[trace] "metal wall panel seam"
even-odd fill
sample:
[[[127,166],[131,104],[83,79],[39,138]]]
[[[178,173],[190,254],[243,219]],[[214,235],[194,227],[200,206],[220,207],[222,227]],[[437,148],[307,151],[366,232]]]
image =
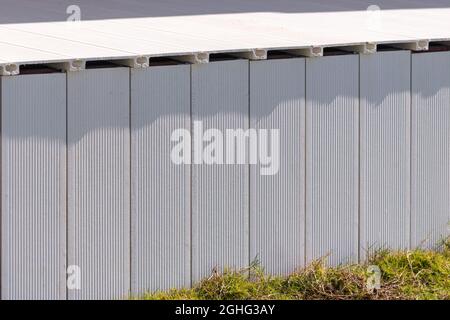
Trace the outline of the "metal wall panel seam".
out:
[[[360,233],[361,237],[360,250],[361,257],[365,259],[376,250],[381,248],[400,249],[407,249],[409,245],[410,203],[410,67],[410,51],[389,51],[360,56],[360,91],[360,127],[360,214],[361,218]]]
[[[1,208],[3,204],[2,196],[3,190],[2,183],[0,183],[0,300],[4,299],[3,298],[3,242],[3,211]],[[3,76],[0,76],[0,182],[2,181],[3,171],[3,162],[2,160],[3,154],[2,150],[3,146],[2,140],[1,138],[3,134],[3,127],[2,123],[3,109],[3,101],[2,103],[3,97],[2,93],[3,81]]]
[[[129,88],[129,68],[118,67],[90,69],[79,72],[68,73],[68,179],[69,201],[68,205],[69,227],[69,241],[68,245],[70,265],[79,266],[81,273],[81,289],[69,291],[69,299],[110,299],[126,298],[129,292],[130,278],[130,211],[130,169]]]
[[[440,240],[450,234],[449,226],[450,220],[450,148],[449,144],[450,128],[450,72],[450,52],[432,52],[432,53],[412,54],[412,90],[413,94],[412,107],[412,190],[412,247],[419,247],[433,248],[438,245]]]
[[[412,249],[412,226],[413,196],[412,192],[413,190],[413,167],[412,163],[413,155],[413,117],[414,113],[413,106],[413,86],[412,88],[413,77],[412,72],[413,68],[412,53],[410,56],[410,187],[410,200],[409,207],[410,205],[409,228],[409,249]]]
[[[307,89],[307,67],[308,69],[307,59],[304,59],[304,88],[305,103],[304,120],[303,124],[305,129],[304,132],[305,135],[304,140],[304,160],[303,158],[304,164],[304,181],[303,185],[304,191],[303,195],[304,199],[304,230],[303,228],[304,237],[303,241],[304,245],[304,257],[303,262],[305,267],[307,264],[307,250],[308,242],[307,233],[308,219],[307,214],[308,216],[307,207],[307,183],[308,153],[308,116],[307,111],[306,102],[308,98]]]
[[[133,236],[134,232],[133,227],[133,191],[132,184],[133,186],[132,165],[132,141],[133,143],[132,134],[132,72],[133,68],[128,68],[129,74],[129,81],[128,85],[129,93],[129,153],[130,173],[129,180],[129,191],[130,199],[129,208],[130,212],[129,221],[129,268],[130,272],[129,279],[129,295],[133,297],[133,256],[134,252],[133,247]]]
[[[305,71],[305,58],[290,58],[250,62],[250,111],[251,129],[262,130],[278,130],[279,136],[279,155],[275,155],[276,150],[271,146],[271,154],[278,157],[279,168],[270,175],[261,175],[262,164],[250,165],[250,209],[251,259],[258,257],[262,267],[268,274],[289,274],[293,272],[304,264],[304,180],[305,166],[303,161],[305,156],[305,135],[304,131],[305,111],[304,77]]]
[[[248,191],[249,165],[207,164],[192,164],[192,218],[193,282],[199,281],[203,277],[209,275],[214,267],[226,267],[237,268],[246,267],[249,261],[248,252]],[[192,120],[195,125],[201,123],[204,131],[208,129],[217,129],[224,134],[226,129],[248,129],[248,60],[215,61],[205,65],[192,65]],[[202,138],[199,142],[194,132],[193,146],[194,150],[194,161],[196,157],[196,142],[203,149]]]
[[[2,275],[2,299],[65,299],[65,293],[65,180],[66,170],[65,147],[65,75],[61,73],[25,75],[1,79],[2,93],[1,99],[2,115],[2,162],[2,211],[1,253]]]
[[[251,237],[252,237],[251,223],[252,213],[252,203],[251,190],[252,186],[251,179],[252,174],[251,169],[251,164],[248,173],[249,184],[248,185],[248,204],[249,202],[248,211],[248,221],[249,225],[248,230],[248,266],[252,265],[252,251],[251,247],[252,243]],[[252,82],[251,77],[251,67],[252,61],[249,60],[247,68],[248,80],[247,87],[248,85],[248,123],[247,123],[249,130],[251,127],[251,101],[252,103],[251,94],[251,86]],[[250,269],[249,272],[250,275]]]
[[[358,233],[357,237],[358,245],[357,258],[357,262],[360,263],[361,261],[361,253],[359,248],[361,247],[361,52],[358,56],[358,114],[358,188],[358,219],[357,217],[358,225]]]
[[[1,182],[0,184],[0,300],[4,299],[3,298],[3,241],[3,210],[1,209],[3,205],[3,201],[2,197],[3,193],[3,187]],[[1,138],[3,135],[3,127],[2,123],[3,115],[3,96],[2,92],[3,82],[3,76],[0,76],[0,182],[2,181],[3,173],[3,160],[2,162],[3,154],[3,143]]]
[[[145,69],[132,69],[131,74],[132,124],[131,131],[132,147],[131,151],[132,163],[132,211],[133,240],[132,271],[133,295],[146,291],[167,290],[174,287],[189,287],[190,280],[190,163],[176,164],[172,158],[172,150],[179,142],[172,140],[173,134],[180,130],[190,131],[190,65],[173,65],[171,66],[156,66]]]
[[[340,56],[327,56],[320,58],[307,58],[306,79],[306,106],[307,134],[306,145],[307,155],[306,200],[307,204],[306,219],[307,232],[306,257],[308,262],[329,255],[328,260],[332,265],[358,260],[358,151],[359,147],[358,136],[358,92],[359,64],[357,55],[342,55]]]
[[[65,103],[65,152],[66,162],[65,164],[66,168],[65,172],[66,176],[65,187],[66,196],[65,213],[65,219],[66,223],[65,230],[66,234],[65,235],[65,253],[66,251],[65,258],[66,267],[65,274],[66,278],[65,289],[65,300],[68,300],[69,295],[68,282],[68,272],[69,260],[68,262],[69,254],[69,225],[68,220],[69,222],[68,209],[69,198],[68,185],[68,174],[69,176],[68,169],[68,74],[66,71],[65,76],[65,92],[66,96]]]
[[[194,192],[193,188],[192,159],[194,159],[194,151],[192,147],[192,140],[191,138],[191,161],[189,182],[190,196],[190,206],[189,204],[190,214],[189,218],[190,222],[190,263],[190,275],[189,273],[190,281],[190,287],[194,286],[193,285],[193,227],[193,196]],[[192,63],[189,67],[189,74],[190,78],[189,85],[190,94],[189,105],[189,114],[190,120],[189,131],[192,138],[193,134],[193,120],[192,122],[193,114],[192,105],[193,105],[192,82],[193,74],[192,67]]]

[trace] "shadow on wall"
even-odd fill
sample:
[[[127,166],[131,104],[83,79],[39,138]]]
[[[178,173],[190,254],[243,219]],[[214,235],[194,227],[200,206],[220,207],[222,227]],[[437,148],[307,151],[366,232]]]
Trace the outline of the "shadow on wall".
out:
[[[48,90],[48,82],[59,83],[65,83],[65,74],[54,73],[50,75],[25,75],[4,79],[4,87],[7,79],[14,91],[8,91],[9,95],[7,97],[5,87],[3,100],[8,97],[13,100],[20,96],[23,100],[16,100],[13,110],[15,114],[25,114],[36,111],[32,106],[39,100],[43,105],[48,105],[48,100],[64,99],[58,102],[61,106],[65,106],[65,94],[61,94],[59,99],[57,94],[51,97],[38,94]],[[168,93],[170,102],[166,108],[153,108],[152,112],[143,117],[134,117],[132,126],[136,129],[145,128],[153,124],[158,123],[174,116],[180,116],[184,113],[179,107],[179,102],[174,94],[180,89],[169,85],[181,74],[173,73],[157,72],[162,82],[161,87],[172,88],[173,92]],[[47,137],[51,138],[56,127],[60,127],[60,123],[53,122],[48,126],[41,126],[38,121],[32,121],[40,118],[34,115],[27,126],[15,126],[11,123],[11,130],[3,130],[3,135],[14,138]],[[104,128],[125,129],[129,126],[117,126],[117,115],[111,113],[106,116],[100,110],[101,114],[94,115],[85,120],[88,131],[78,132],[72,140],[77,141],[89,132]],[[318,103],[331,106],[339,99],[356,98],[355,93],[347,87],[340,88],[340,93],[325,94],[309,97],[310,103]],[[243,113],[244,117],[248,116],[247,110],[241,110],[232,106],[215,104],[197,114],[195,111],[195,116],[212,117],[219,115]],[[390,98],[392,94],[391,86],[377,86],[378,93],[374,95],[369,92],[365,99],[375,107],[379,105],[385,100]],[[438,92],[448,90],[449,86],[447,83],[436,83],[432,86],[422,87],[418,94],[423,97],[434,97]],[[266,107],[253,110],[252,116],[254,120],[263,119],[273,113],[277,105],[272,105],[270,108]],[[221,86],[230,87],[235,80],[234,77],[226,78],[216,88]],[[338,82],[338,79],[328,77],[321,80],[327,82],[329,87]],[[106,99],[113,94],[113,84],[110,91],[97,97],[101,100]],[[406,93],[410,91],[409,82],[404,82],[404,87],[396,89]],[[185,81],[189,81],[189,68],[184,73]],[[22,96],[23,88],[32,94],[29,96]],[[128,117],[124,114],[125,119],[120,122],[128,125]],[[65,91],[65,86],[58,89],[53,87],[53,91]],[[209,86],[209,79],[205,77],[203,85]],[[128,80],[124,80],[123,87],[128,89]],[[220,73],[218,69],[213,72],[217,78]],[[80,99],[83,95],[74,94],[75,99]],[[383,81],[389,82],[392,77],[386,77]],[[234,97],[238,100],[249,98],[245,97]],[[195,68],[205,68],[207,65],[200,65]],[[246,77],[246,73],[240,73],[240,77]],[[16,87],[14,83],[20,81],[20,85]],[[241,94],[248,95],[245,89]],[[214,90],[214,85],[207,90]],[[52,114],[49,109],[46,114]],[[445,72],[445,68],[438,71]],[[172,68],[168,65],[163,68]],[[285,97],[288,101],[291,97]],[[214,80],[214,75],[210,75]],[[219,95],[219,91],[214,94]],[[95,113],[95,109],[90,111]]]
[[[70,5],[78,5],[81,10],[81,20],[87,20],[121,18],[174,16],[185,15],[216,14],[256,12],[287,12],[292,13],[313,12],[348,11],[366,10],[369,5],[376,5],[382,9],[407,9],[430,8],[450,8],[450,0],[431,0],[427,1],[411,0],[357,0],[241,0],[110,0],[42,0],[38,1],[20,0],[0,0],[0,24],[9,23],[41,22],[50,21],[65,21],[70,14],[65,12]]]

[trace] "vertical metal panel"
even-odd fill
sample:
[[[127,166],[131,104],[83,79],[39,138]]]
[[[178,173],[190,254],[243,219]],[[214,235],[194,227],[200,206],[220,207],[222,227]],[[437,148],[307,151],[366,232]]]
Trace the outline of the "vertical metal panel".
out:
[[[288,274],[304,264],[305,216],[305,140],[305,59],[300,58],[250,62],[250,127],[257,129],[272,129],[279,130],[280,147],[279,154],[279,169],[272,175],[261,175],[261,164],[251,165],[250,192],[251,205],[250,232],[250,259],[258,258],[267,273],[274,274]]]
[[[306,171],[306,256],[307,262],[330,254],[328,261],[332,264],[345,263],[355,260],[358,255],[358,109],[359,105],[358,96],[359,60],[357,55],[345,55],[316,58],[308,58],[306,64]]]
[[[394,249],[404,249],[409,247],[410,229],[410,135],[411,109],[410,72],[411,56],[410,51],[392,51],[360,56],[360,182],[360,253],[361,257],[366,256],[371,250],[383,247]]]
[[[249,237],[248,233],[249,217],[249,165],[203,164],[194,164],[192,170],[192,281],[198,281],[203,277],[209,275],[214,267],[226,267],[237,268],[247,266],[249,262]],[[224,134],[226,129],[232,129],[237,128],[248,129],[249,124],[248,87],[248,60],[233,60],[229,61],[212,62],[202,65],[192,65],[192,121],[201,121],[204,131],[211,128],[218,129]],[[193,144],[202,143],[193,135]]]
[[[69,290],[69,299],[105,299],[125,297],[129,293],[130,278],[130,191],[129,72],[129,68],[105,68],[68,73],[68,181],[69,265],[78,265],[81,271],[81,290]]]
[[[1,285],[2,299],[65,299],[66,293],[65,283],[66,211],[66,151],[65,147],[66,129],[66,81],[65,74],[51,74],[25,75],[1,78],[1,125],[2,177],[1,181],[2,245],[1,269],[2,273]]]
[[[432,247],[445,235],[449,235],[450,209],[450,145],[450,52],[438,52],[434,53],[412,54],[412,194],[412,231],[412,247],[421,246]]]
[[[176,164],[171,161],[171,150],[176,142],[171,142],[171,134],[178,129],[190,130],[190,65],[185,65],[151,67],[143,70],[131,69],[131,114],[132,132],[131,141],[132,151],[131,155],[132,189],[132,292],[138,294],[147,291],[164,290],[175,287],[189,287],[190,280],[190,164]]]

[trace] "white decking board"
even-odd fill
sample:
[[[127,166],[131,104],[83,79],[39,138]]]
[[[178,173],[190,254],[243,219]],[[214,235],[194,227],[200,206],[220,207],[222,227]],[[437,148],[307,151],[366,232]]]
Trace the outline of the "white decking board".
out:
[[[94,20],[75,22],[57,22],[4,24],[0,24],[0,63],[32,64],[69,61],[74,59],[93,60],[105,60],[124,59],[142,56],[168,56],[187,55],[201,52],[218,53],[244,51],[255,49],[279,50],[286,49],[307,48],[312,46],[329,47],[354,45],[368,43],[404,43],[422,40],[435,41],[450,40],[450,9],[446,8],[436,9],[413,9],[370,11],[318,12],[308,13],[256,12],[137,18]]]

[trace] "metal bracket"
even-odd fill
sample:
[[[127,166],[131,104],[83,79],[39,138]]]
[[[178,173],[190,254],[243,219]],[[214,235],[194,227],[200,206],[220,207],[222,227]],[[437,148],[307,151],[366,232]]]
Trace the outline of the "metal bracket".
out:
[[[0,75],[4,76],[8,76],[17,75],[20,73],[20,67],[18,64],[12,63],[8,63],[4,64],[0,64]]]
[[[239,57],[250,60],[266,60],[267,58],[267,50],[265,49],[253,49],[249,51],[248,51],[233,53],[229,53],[234,56]]]
[[[200,64],[209,63],[209,53],[205,52],[198,52],[200,53],[195,53],[190,55],[186,55],[171,57],[175,60],[186,62],[193,64]]]
[[[286,52],[296,55],[304,56],[309,57],[322,57],[323,55],[323,47],[316,46],[312,46],[308,48],[296,49],[294,49],[286,50]]]
[[[127,66],[131,68],[148,68],[150,64],[150,58],[147,56],[141,56],[133,58],[117,60],[111,61],[117,64]]]
[[[65,62],[60,63],[50,64],[50,66],[58,69],[63,70],[67,72],[75,72],[80,71],[85,69],[86,65],[86,62],[87,61],[75,59],[77,60],[73,60]]]
[[[360,45],[356,45],[341,47],[339,48],[345,51],[348,51],[363,54],[372,54],[377,52],[377,45],[378,44],[369,42]]]
[[[393,47],[396,47],[409,50],[416,51],[427,51],[429,48],[429,41],[427,40],[417,40],[419,41],[410,42],[406,43],[392,44]]]

